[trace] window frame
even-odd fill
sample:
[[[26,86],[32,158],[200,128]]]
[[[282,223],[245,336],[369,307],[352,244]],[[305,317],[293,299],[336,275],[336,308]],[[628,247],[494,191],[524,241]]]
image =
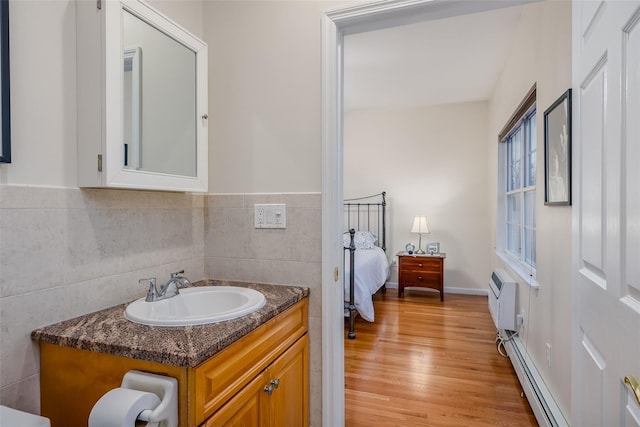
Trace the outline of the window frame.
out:
[[[501,133],[502,137],[499,141],[498,188],[497,254],[512,268],[524,278],[535,282],[537,261],[537,194],[536,189],[538,164],[537,160],[538,148],[537,138],[538,118],[535,97],[532,104],[527,106],[525,111],[520,106],[516,113],[520,113],[519,118],[515,113],[507,124],[511,126]],[[510,157],[513,139],[521,131],[518,143],[520,152],[519,187],[510,189]],[[509,227],[515,224],[518,229],[519,247],[518,252],[511,250],[509,243]],[[516,196],[519,203],[518,219],[512,220],[509,215],[509,198]],[[533,197],[528,198],[533,201],[533,208],[531,212],[531,221],[528,221],[526,195],[533,192]],[[527,231],[532,231],[533,247],[527,250],[528,244]],[[531,176],[531,161],[535,166],[534,176]]]

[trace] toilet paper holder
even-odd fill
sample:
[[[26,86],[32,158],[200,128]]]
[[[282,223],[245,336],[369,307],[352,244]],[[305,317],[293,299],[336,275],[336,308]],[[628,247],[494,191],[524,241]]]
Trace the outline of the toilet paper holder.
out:
[[[149,422],[147,425],[163,427],[178,427],[178,395],[177,397],[178,384],[175,378],[162,375],[148,373],[136,370],[132,370],[124,374],[120,388],[133,390],[150,393],[157,395],[160,402],[155,408],[142,410],[137,416],[137,420]]]

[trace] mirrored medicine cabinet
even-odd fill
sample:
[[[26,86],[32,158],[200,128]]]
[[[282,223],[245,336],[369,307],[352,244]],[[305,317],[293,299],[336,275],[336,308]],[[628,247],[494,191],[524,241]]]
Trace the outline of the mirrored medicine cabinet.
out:
[[[176,191],[206,192],[208,183],[207,114],[207,45],[141,0],[103,0],[99,2],[76,0],[78,108],[78,181],[80,187],[103,187]]]

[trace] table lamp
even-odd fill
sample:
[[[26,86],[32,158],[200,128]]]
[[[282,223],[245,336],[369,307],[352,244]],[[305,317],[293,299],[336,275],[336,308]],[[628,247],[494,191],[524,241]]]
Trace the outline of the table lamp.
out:
[[[411,233],[415,233],[419,234],[419,241],[418,250],[414,253],[419,254],[425,254],[421,247],[421,238],[422,234],[428,234],[429,230],[427,225],[427,221],[425,216],[416,216],[414,219],[413,225],[411,229]]]

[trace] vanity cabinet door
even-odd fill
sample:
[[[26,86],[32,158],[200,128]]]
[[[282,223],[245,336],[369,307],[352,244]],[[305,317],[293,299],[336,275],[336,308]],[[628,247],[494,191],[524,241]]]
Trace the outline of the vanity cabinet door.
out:
[[[309,426],[309,420],[309,345],[308,334],[301,338],[276,360],[272,364],[269,368],[269,382],[274,388],[270,398],[270,426]]]
[[[265,385],[268,381],[267,371],[264,371],[241,390],[226,404],[218,411],[211,416],[202,426],[207,427],[221,426],[236,427],[247,426],[266,427],[270,424],[268,415],[269,411],[269,398],[264,389]]]
[[[304,299],[269,321],[197,367],[191,371],[193,392],[191,402],[192,424],[197,426],[218,411],[258,375],[270,367],[279,357],[283,357],[287,352],[301,337],[306,336],[308,328],[308,300]]]
[[[232,427],[249,426],[254,427],[309,426],[309,377],[308,373],[309,347],[308,335],[305,334],[243,388],[202,425],[206,427]]]

